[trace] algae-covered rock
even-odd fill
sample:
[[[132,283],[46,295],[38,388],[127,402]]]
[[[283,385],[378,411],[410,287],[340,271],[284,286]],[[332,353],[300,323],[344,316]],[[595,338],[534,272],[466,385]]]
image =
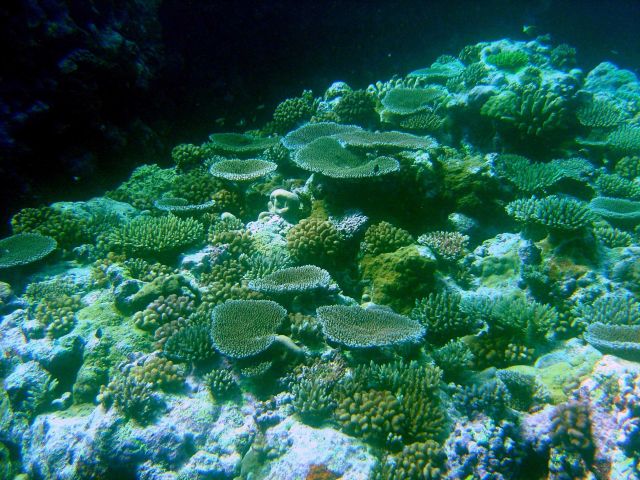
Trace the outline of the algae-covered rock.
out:
[[[362,280],[368,284],[366,291],[370,292],[371,300],[377,304],[388,305],[401,312],[406,312],[414,305],[415,299],[427,295],[432,288],[434,275],[436,267],[436,260],[427,249],[410,245],[389,253],[384,253],[376,256],[370,255],[365,255],[360,262]]]

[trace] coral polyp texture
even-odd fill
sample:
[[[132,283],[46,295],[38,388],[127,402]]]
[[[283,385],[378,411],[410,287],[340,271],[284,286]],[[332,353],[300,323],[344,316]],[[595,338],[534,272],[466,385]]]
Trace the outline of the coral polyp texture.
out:
[[[0,269],[14,267],[24,265],[35,262],[45,257],[57,248],[57,242],[53,238],[35,233],[21,233],[0,240]]]
[[[227,160],[222,160],[213,164],[209,171],[212,176],[227,180],[244,182],[255,180],[268,174],[276,170],[277,166],[275,163],[263,160],[251,159],[244,160],[232,159]]]
[[[362,348],[386,346],[420,341],[424,334],[424,329],[418,322],[410,318],[385,309],[366,309],[356,306],[344,306],[337,305],[319,307],[317,313],[323,327],[323,332],[330,340],[342,345],[353,348]]]
[[[542,36],[527,41],[499,40],[468,45],[457,54],[424,59],[424,67],[356,88],[336,80],[323,92],[304,91],[264,109],[266,123],[231,132],[220,131],[176,145],[159,163],[139,166],[120,185],[90,200],[31,206],[10,214],[12,234],[0,242],[0,478],[294,480],[613,479],[640,480],[640,301],[640,82],[634,73],[607,62],[581,71],[576,50]]]

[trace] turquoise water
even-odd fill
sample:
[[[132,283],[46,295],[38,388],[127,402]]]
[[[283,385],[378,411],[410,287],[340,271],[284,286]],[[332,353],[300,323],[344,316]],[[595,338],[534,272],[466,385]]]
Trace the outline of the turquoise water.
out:
[[[12,235],[0,241],[0,379],[0,478],[283,479],[635,479],[639,477],[640,391],[640,83],[634,73],[606,61],[583,71],[574,48],[540,36],[527,41],[497,40],[468,45],[455,55],[443,54],[419,68],[358,89],[338,80],[324,90],[282,100],[264,126],[240,132],[213,132],[204,143],[175,145],[170,168],[151,163],[136,168],[124,183],[96,198],[21,209],[11,218]]]

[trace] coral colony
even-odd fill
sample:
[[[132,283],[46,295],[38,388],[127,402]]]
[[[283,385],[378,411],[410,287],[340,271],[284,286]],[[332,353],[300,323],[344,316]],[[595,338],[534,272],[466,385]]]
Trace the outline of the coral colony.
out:
[[[308,90],[279,104],[266,126],[241,133],[214,133],[202,145],[182,144],[172,149],[173,166],[142,165],[119,187],[89,201],[26,208],[12,215],[12,235],[0,241],[0,478],[34,479],[258,480],[263,479],[411,480],[416,479],[640,479],[640,83],[634,74],[605,61],[586,73],[575,62],[575,49],[539,38],[528,42],[503,40],[466,46],[457,56],[443,55],[428,67],[356,90],[338,81],[318,97]]]

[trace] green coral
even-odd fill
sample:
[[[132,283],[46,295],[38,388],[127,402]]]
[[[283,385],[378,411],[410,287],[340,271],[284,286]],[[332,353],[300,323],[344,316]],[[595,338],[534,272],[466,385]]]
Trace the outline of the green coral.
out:
[[[445,381],[458,381],[462,379],[472,367],[474,362],[474,357],[473,353],[467,344],[462,339],[452,340],[441,347],[431,352],[433,358],[436,365],[442,369]]]
[[[282,143],[286,148],[296,150],[306,146],[315,140],[341,133],[347,133],[363,130],[355,125],[346,125],[330,122],[319,122],[317,123],[310,123],[302,126],[297,129],[290,132],[282,139]]]
[[[239,391],[239,386],[231,372],[225,369],[215,369],[205,376],[205,381],[213,398],[217,400],[223,400],[232,396]]]
[[[325,270],[313,265],[306,265],[299,267],[292,267],[279,270],[263,277],[249,282],[249,288],[263,293],[272,295],[285,294],[299,294],[328,289],[331,281],[330,274]]]
[[[165,197],[154,202],[154,207],[162,211],[172,213],[178,215],[185,215],[194,216],[205,212],[215,207],[216,203],[212,200],[199,204],[190,204],[188,200],[180,197]]]
[[[33,263],[44,258],[57,248],[57,242],[54,238],[34,233],[20,233],[0,240],[0,270],[24,265]]]
[[[415,442],[411,444],[403,446],[402,451],[396,454],[387,456],[374,475],[373,480],[434,480],[443,478],[446,470],[446,455],[439,443],[430,439],[425,442]]]
[[[407,78],[414,78],[425,83],[437,83],[444,84],[451,78],[458,77],[464,69],[464,64],[454,57],[447,55],[442,55],[429,67],[413,71],[408,74]]]
[[[589,204],[589,208],[595,214],[617,225],[625,227],[632,227],[640,223],[640,201],[635,201],[626,199],[607,197],[595,197]]]
[[[178,169],[182,171],[188,170],[201,164],[206,156],[206,152],[197,145],[189,144],[180,144],[172,149],[171,156]]]
[[[176,176],[172,183],[171,189],[171,193],[173,197],[183,198],[192,204],[205,204],[213,199],[214,194],[221,189],[221,181],[210,175],[206,169],[202,167],[198,167],[187,172]]]
[[[436,262],[432,256],[422,255],[418,248],[412,245],[388,253],[384,253],[376,256],[365,255],[360,262],[361,278],[367,285],[366,291],[370,292],[373,302],[382,305],[387,305],[401,312],[407,312],[413,307],[415,298],[427,295],[433,287]]]
[[[445,123],[445,118],[433,112],[420,112],[401,118],[398,123],[402,128],[422,133],[434,133],[439,132]]]
[[[351,348],[364,348],[377,347],[419,342],[424,335],[424,329],[418,322],[410,318],[382,308],[372,308],[366,309],[356,306],[333,305],[318,307],[317,314],[323,328],[324,335],[333,342]]]
[[[279,340],[288,345],[293,343],[285,341],[286,337],[280,336],[277,333],[287,313],[285,309],[277,303],[267,300],[230,300],[215,307],[212,315],[211,338],[216,349],[226,356],[237,359],[255,356],[265,351],[275,342]]]
[[[319,173],[328,177],[340,179],[360,179],[380,176],[398,171],[400,167],[399,162],[393,158],[385,156],[370,158],[347,149],[336,138],[322,137],[300,149],[294,157],[294,162],[301,168],[308,171]]]
[[[458,232],[452,231],[435,231],[421,235],[418,239],[418,244],[426,246],[433,251],[436,256],[446,261],[453,262],[460,260],[468,253],[467,248],[469,237]]]
[[[277,105],[273,115],[273,128],[276,133],[284,134],[304,122],[310,120],[317,109],[317,101],[315,100],[311,91],[304,91],[301,96],[287,99]]]
[[[177,253],[197,243],[201,242],[204,236],[204,228],[202,224],[193,218],[182,219],[171,214],[163,217],[154,217],[144,216],[138,217],[110,232],[103,239],[109,248],[120,251],[128,255],[148,256]]]
[[[363,252],[367,254],[376,255],[392,252],[402,247],[413,244],[413,237],[405,230],[395,226],[388,222],[382,221],[369,227],[366,231],[364,237],[362,247]]]
[[[640,156],[625,156],[618,161],[615,165],[614,169],[615,173],[629,180],[633,180],[638,177],[640,177]]]
[[[574,112],[571,98],[558,93],[549,87],[530,84],[514,90],[507,90],[491,97],[487,101],[481,108],[481,114],[496,121],[499,129],[516,133],[521,140],[554,140],[564,135],[572,124]]]
[[[395,88],[388,91],[381,101],[383,106],[387,112],[399,115],[405,115],[414,114],[423,110],[437,106],[447,95],[446,90],[440,88],[433,87],[429,88]]]
[[[584,334],[584,339],[590,344],[603,352],[637,361],[640,360],[640,325],[636,324],[630,325],[618,325],[596,322],[588,325]]]
[[[253,159],[239,160],[241,159],[231,159],[227,160],[222,160],[212,164],[210,168],[209,173],[214,177],[237,182],[244,182],[256,180],[276,170],[277,166],[276,164],[265,160]]]
[[[209,136],[209,141],[202,146],[211,154],[227,155],[245,157],[260,154],[277,143],[279,138],[269,137],[257,137],[246,134],[234,133],[217,133]]]
[[[516,71],[528,64],[529,60],[528,56],[526,53],[519,50],[504,50],[497,53],[487,55],[486,62],[493,65],[502,70]]]
[[[411,317],[419,321],[426,329],[428,341],[436,345],[443,345],[452,339],[474,333],[479,329],[478,322],[469,316],[460,308],[461,300],[460,294],[454,292],[442,291],[444,292],[432,293],[429,296],[417,301],[415,307],[411,313]]]
[[[321,266],[333,264],[340,255],[344,240],[342,236],[331,222],[315,218],[302,219],[297,225],[296,225],[289,230],[286,237],[288,249],[293,257],[300,263],[306,263],[317,264]]]
[[[134,324],[140,329],[153,332],[159,327],[164,324],[175,320],[186,319],[195,311],[195,304],[193,299],[186,296],[179,296],[174,293],[166,297],[161,296],[148,305],[145,310],[135,313],[133,317]]]
[[[163,353],[166,357],[179,362],[199,362],[209,360],[215,356],[215,352],[210,335],[210,322],[206,319],[196,314],[187,320],[179,318],[170,322],[165,324],[157,329],[155,335],[156,341],[160,341]],[[165,334],[167,338],[162,338]]]
[[[176,172],[172,169],[163,169],[155,165],[143,165],[135,169],[128,180],[112,191],[108,191],[105,195],[109,198],[120,201],[126,202],[141,210],[147,210],[153,208],[153,202],[163,194],[171,189],[172,184],[176,177]]]
[[[161,397],[153,391],[152,383],[142,382],[125,370],[117,373],[107,386],[102,386],[97,400],[107,408],[114,407],[127,418],[130,418],[143,425],[151,423],[163,405],[163,401]]]
[[[640,150],[640,127],[628,124],[622,124],[608,135],[607,140],[607,144],[613,151],[622,155],[637,155]]]
[[[377,115],[374,108],[375,104],[373,96],[364,90],[355,90],[344,94],[333,110],[338,117],[341,123],[363,125],[367,125],[376,121]]]
[[[11,218],[11,224],[13,233],[17,234],[24,233],[31,233],[53,238],[61,248],[70,248],[86,241],[90,240],[90,237],[87,223],[69,212],[57,210],[48,206],[44,206],[37,208],[26,208],[21,210]],[[30,237],[35,242],[37,237]]]
[[[435,141],[429,137],[423,137],[396,131],[372,132],[363,130],[342,132],[331,136],[331,138],[337,140],[342,145],[368,151],[374,150],[378,153],[385,152],[385,153],[396,152],[400,150],[419,150],[432,148],[437,145]]]
[[[594,96],[588,102],[584,102],[576,109],[576,116],[579,122],[584,126],[595,128],[609,128],[614,127],[626,119],[626,115],[618,106],[614,99],[608,96]]]
[[[532,223],[542,226],[552,232],[566,232],[580,230],[591,226],[593,219],[590,209],[586,204],[578,200],[568,197],[562,197],[554,195],[540,199],[534,198],[514,201],[509,203],[506,207],[507,213],[512,216],[518,221],[525,224]]]
[[[640,200],[640,184],[616,174],[610,174],[602,173],[597,179],[595,184],[596,188],[601,196],[606,197],[624,198],[632,200]]]
[[[81,300],[79,295],[69,295],[63,294],[55,296],[48,296],[29,308],[30,316],[43,326],[49,338],[58,338],[70,332],[73,328],[76,322],[75,314],[82,306]]]
[[[603,224],[598,224],[594,229],[594,234],[599,241],[607,247],[612,248],[625,247],[631,245],[633,242],[633,237],[628,233],[622,230],[612,227],[605,223]]]
[[[592,323],[601,323],[611,325],[640,325],[640,304],[633,298],[629,296],[619,295],[605,295],[588,304],[580,304],[573,309],[573,316],[577,325],[584,327]]]

